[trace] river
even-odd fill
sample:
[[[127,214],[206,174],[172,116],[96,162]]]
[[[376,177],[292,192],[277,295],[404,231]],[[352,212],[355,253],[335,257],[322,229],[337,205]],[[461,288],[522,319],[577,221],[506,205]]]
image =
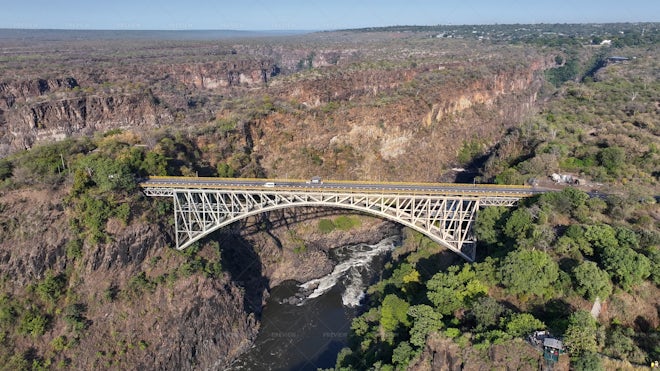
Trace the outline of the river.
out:
[[[336,263],[333,272],[326,276],[302,284],[292,281],[288,281],[272,289],[262,314],[260,331],[253,347],[233,364],[228,370],[314,370],[334,367],[337,354],[346,345],[351,322],[360,311],[360,302],[367,287],[378,279],[391,252],[400,242],[400,236],[387,238],[374,245],[363,244],[339,247],[331,250],[330,256]]]

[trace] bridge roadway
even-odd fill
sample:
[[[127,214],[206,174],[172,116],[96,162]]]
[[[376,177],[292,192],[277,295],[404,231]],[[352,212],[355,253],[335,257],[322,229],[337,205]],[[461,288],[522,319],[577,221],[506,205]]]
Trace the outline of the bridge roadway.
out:
[[[511,197],[518,198],[527,197],[546,192],[548,190],[527,186],[522,186],[483,184],[437,183],[376,182],[366,182],[327,180],[320,183],[314,183],[310,181],[291,179],[219,178],[197,177],[168,177],[152,176],[140,183],[141,188],[182,189],[228,189],[274,191],[288,191],[311,192],[328,191],[346,193],[386,193],[420,195],[447,195],[491,197]]]

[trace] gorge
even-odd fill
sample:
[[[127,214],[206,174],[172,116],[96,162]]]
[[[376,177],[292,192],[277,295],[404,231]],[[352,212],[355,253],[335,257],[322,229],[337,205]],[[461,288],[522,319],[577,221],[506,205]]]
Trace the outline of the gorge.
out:
[[[367,259],[364,255],[343,266],[332,256],[348,246],[380,246],[392,257],[374,274],[358,308],[358,294],[342,302],[355,321],[335,346],[339,367],[362,367],[361,362],[419,370],[493,367],[512,363],[526,369],[540,368],[542,354],[523,344],[522,335],[506,338],[507,321],[530,312],[554,330],[566,332],[570,314],[591,305],[574,271],[587,258],[598,262],[610,285],[618,285],[598,320],[608,340],[621,333],[637,347],[620,357],[605,340],[597,349],[613,359],[642,361],[659,353],[652,348],[659,324],[656,275],[659,214],[651,196],[657,195],[657,79],[637,75],[657,73],[657,47],[638,47],[622,50],[638,57],[629,63],[604,65],[583,82],[576,76],[556,86],[549,79],[571,67],[573,47],[585,68],[603,49],[546,40],[546,33],[512,40],[474,38],[471,30],[459,38],[440,37],[436,30],[396,30],[327,31],[302,35],[193,40],[160,38],[98,39],[92,34],[78,39],[55,34],[48,37],[0,38],[0,237],[0,363],[11,369],[54,368],[87,369],[227,369],[257,344],[268,299],[314,303],[328,279]],[[227,226],[180,253],[173,248],[171,201],[144,198],[136,183],[147,175],[306,179],[314,175],[334,180],[453,182],[460,176],[451,168],[466,168],[473,182],[519,184],[535,180],[560,190],[567,187],[547,181],[551,172],[574,172],[614,197],[584,197],[570,190],[526,203],[517,211],[490,211],[479,224],[481,241],[478,263],[461,274],[478,276],[475,299],[468,296],[463,307],[441,313],[427,292],[436,274],[454,274],[446,268],[462,264],[461,259],[412,231],[387,221],[327,208],[291,208],[260,215]],[[540,293],[518,293],[492,277],[500,277],[511,253],[527,249],[551,255],[558,263],[557,286]],[[613,242],[648,260],[648,274],[630,284],[615,272],[607,243]],[[441,317],[420,344],[413,329],[424,304]],[[493,298],[502,307],[500,323],[492,323],[474,314],[476,306],[500,309],[482,297]],[[416,309],[399,317],[392,309],[389,328],[381,323],[383,308],[404,308],[404,298]],[[293,281],[308,286],[306,293],[290,294]],[[382,242],[397,235],[396,249]],[[337,292],[331,290],[332,305],[339,305]],[[288,332],[276,329],[274,343]],[[569,369],[567,357],[557,368]],[[633,165],[622,166],[627,155]]]

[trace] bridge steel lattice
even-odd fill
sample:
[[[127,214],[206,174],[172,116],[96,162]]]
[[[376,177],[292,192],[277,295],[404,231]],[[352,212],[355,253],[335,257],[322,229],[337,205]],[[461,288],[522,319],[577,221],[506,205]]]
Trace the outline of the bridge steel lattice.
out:
[[[476,240],[471,229],[479,206],[513,206],[520,197],[477,195],[441,195],[433,194],[367,193],[345,192],[333,190],[303,191],[236,189],[196,189],[153,187],[143,187],[144,193],[148,196],[164,196],[171,197],[174,203],[176,248],[182,250],[212,232],[236,221],[266,212],[284,208],[305,206],[310,207],[333,207],[351,209],[394,221],[420,232],[469,261],[475,260]]]

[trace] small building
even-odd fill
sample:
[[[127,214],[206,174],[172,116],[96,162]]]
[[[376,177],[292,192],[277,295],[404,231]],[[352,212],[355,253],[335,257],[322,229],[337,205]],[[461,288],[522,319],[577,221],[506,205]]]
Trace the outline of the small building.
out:
[[[554,362],[558,362],[559,356],[565,352],[562,341],[551,337],[547,337],[543,339],[544,359]]]

